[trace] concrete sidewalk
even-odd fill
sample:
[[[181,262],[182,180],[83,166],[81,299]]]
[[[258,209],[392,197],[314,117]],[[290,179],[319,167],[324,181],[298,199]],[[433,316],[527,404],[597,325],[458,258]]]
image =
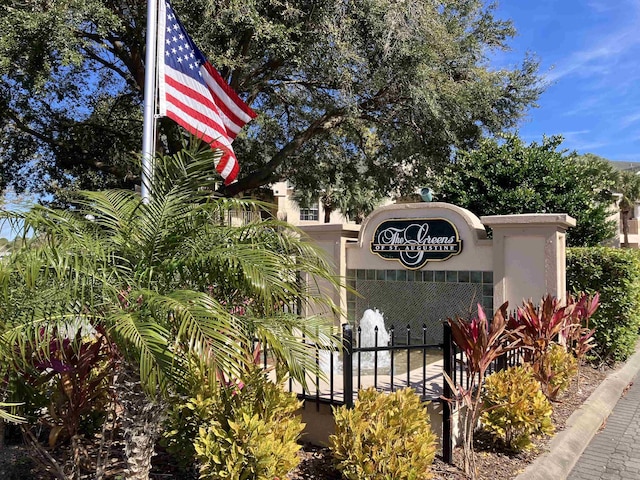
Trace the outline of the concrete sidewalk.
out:
[[[640,373],[633,378],[633,384],[619,401],[606,421],[605,428],[595,435],[569,475],[567,480],[640,480]]]
[[[566,428],[553,437],[549,445],[549,451],[539,457],[518,476],[516,480],[640,480],[640,342],[636,347],[636,353],[621,367],[611,373],[580,408],[575,411],[567,421]],[[606,420],[606,426],[599,434],[598,431]],[[627,391],[630,381],[635,383]]]

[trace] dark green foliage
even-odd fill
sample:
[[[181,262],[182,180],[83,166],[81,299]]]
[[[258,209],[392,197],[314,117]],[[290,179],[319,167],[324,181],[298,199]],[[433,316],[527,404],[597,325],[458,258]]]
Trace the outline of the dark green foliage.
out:
[[[421,403],[419,396],[412,389],[404,389],[388,394],[378,392],[372,388],[360,391],[354,409],[348,409],[344,406],[334,410],[336,425],[336,434],[331,436],[331,449],[345,478],[352,480],[375,480],[382,479],[405,480],[424,480],[432,478],[430,467],[434,459],[436,448],[436,438],[430,429],[429,418],[425,405]]]
[[[529,213],[567,213],[577,219],[577,226],[567,232],[567,243],[571,246],[592,246],[612,237],[615,231],[613,223],[608,220],[612,203],[611,190],[618,176],[606,161],[590,156],[581,157],[560,148],[562,139],[558,137],[545,138],[540,144],[534,142],[526,146],[519,138],[512,136],[501,142],[486,139],[477,150],[461,151],[454,162],[433,181],[438,182],[436,200],[455,204],[468,209],[478,216]]]
[[[595,329],[594,337],[597,345],[593,351],[605,361],[624,361],[634,350],[640,324],[640,253],[636,250],[598,247],[596,248],[576,248],[568,249],[567,258],[567,287],[570,291],[577,292],[581,291],[590,292],[598,291],[600,295],[600,306],[591,319],[589,327]]]
[[[438,2],[370,0],[356,2],[259,0],[252,2],[212,0],[176,0],[172,3],[200,49],[260,115],[233,142],[242,170],[238,183],[226,189],[229,194],[264,186],[284,177],[308,191],[357,183],[362,193],[348,193],[354,219],[369,202],[367,189],[383,195],[395,190],[412,191],[430,169],[449,160],[453,149],[474,146],[485,133],[498,134],[515,126],[542,91],[536,58],[524,57],[519,65],[497,69],[488,67],[492,52],[507,49],[516,31],[510,21],[499,19],[491,2],[448,0]],[[58,195],[75,188],[92,189],[139,184],[139,170],[129,163],[129,153],[139,151],[142,125],[140,108],[145,75],[144,54],[146,3],[117,0],[84,0],[68,2],[6,2],[0,9],[0,126],[4,142],[0,155],[0,187],[10,184],[18,191],[27,188]],[[159,121],[163,142],[170,152],[180,147],[180,132],[170,120]]]

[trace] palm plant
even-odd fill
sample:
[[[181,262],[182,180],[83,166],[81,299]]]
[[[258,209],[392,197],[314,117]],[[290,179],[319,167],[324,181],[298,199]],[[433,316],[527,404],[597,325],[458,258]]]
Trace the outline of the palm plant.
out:
[[[629,247],[629,217],[636,201],[640,199],[640,177],[637,173],[629,171],[622,171],[620,173],[616,187],[621,197],[618,203],[622,222],[623,232],[623,247]]]
[[[316,369],[311,343],[330,349],[337,344],[331,322],[319,317],[303,319],[292,305],[324,304],[324,311],[334,316],[335,306],[319,295],[311,283],[318,278],[337,286],[331,267],[313,246],[301,239],[300,233],[287,224],[273,220],[234,226],[228,220],[234,211],[267,207],[248,201],[214,198],[216,153],[206,149],[186,149],[175,155],[157,158],[148,203],[130,191],[79,192],[74,210],[56,210],[38,206],[25,213],[4,214],[6,219],[21,228],[28,244],[0,263],[0,361],[10,372],[27,371],[33,364],[33,351],[45,356],[53,340],[62,341],[71,332],[99,327],[111,336],[130,365],[136,366],[143,390],[153,397],[188,390],[195,383],[205,380],[213,382],[220,373],[233,377],[241,376],[255,339],[269,344],[271,354],[297,380],[305,382],[305,373]],[[205,372],[208,379],[196,378],[197,372]]]

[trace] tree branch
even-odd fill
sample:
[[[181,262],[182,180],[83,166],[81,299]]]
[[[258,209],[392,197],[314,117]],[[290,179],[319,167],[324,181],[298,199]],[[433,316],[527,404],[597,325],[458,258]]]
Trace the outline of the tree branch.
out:
[[[324,114],[303,131],[297,134],[294,138],[272,157],[266,165],[252,172],[238,181],[221,189],[220,193],[226,196],[233,196],[244,191],[254,189],[279,179],[275,172],[286,159],[290,157],[306,142],[312,138],[335,128],[344,122],[348,117],[348,108],[344,107]],[[386,99],[387,94],[390,90],[388,86],[381,89],[374,95],[358,104],[357,109],[365,111],[375,108]]]
[[[28,134],[49,145],[54,146],[58,146],[61,144],[51,138],[36,130],[32,128],[26,123],[12,110],[7,108],[5,111],[5,113],[14,123],[18,129]]]
[[[126,81],[130,86],[137,88],[138,86],[131,76],[127,74],[124,70],[116,67],[116,65],[101,57],[98,53],[93,50],[89,48],[85,48],[84,50],[87,57],[95,61],[108,69],[113,71]],[[106,50],[110,52],[116,54],[110,49]]]
[[[222,189],[221,193],[227,196],[232,196],[246,190],[254,189],[271,182],[277,178],[275,174],[278,167],[288,158],[292,155],[306,142],[312,138],[320,134],[330,130],[341,124],[346,118],[345,109],[340,109],[330,113],[326,113],[310,125],[307,129],[295,136],[292,140],[273,156],[269,162],[263,167],[251,173],[237,182]]]

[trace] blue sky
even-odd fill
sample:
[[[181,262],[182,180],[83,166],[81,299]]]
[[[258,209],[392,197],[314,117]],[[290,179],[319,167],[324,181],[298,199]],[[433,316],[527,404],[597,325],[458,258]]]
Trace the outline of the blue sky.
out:
[[[539,101],[539,108],[531,109],[519,128],[520,136],[527,142],[540,141],[543,135],[561,134],[565,137],[564,147],[582,153],[593,153],[611,160],[640,161],[640,0],[501,0],[496,11],[497,18],[512,20],[518,32],[516,38],[511,40],[512,51],[496,55],[493,61],[496,66],[516,65],[528,51],[541,61],[541,71],[549,85]]]

